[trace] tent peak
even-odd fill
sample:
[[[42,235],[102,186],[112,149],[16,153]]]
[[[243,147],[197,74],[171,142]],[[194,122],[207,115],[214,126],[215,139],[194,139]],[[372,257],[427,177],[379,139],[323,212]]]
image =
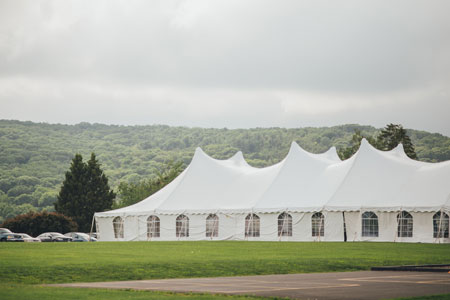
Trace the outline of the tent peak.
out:
[[[399,143],[396,147],[389,151],[390,153],[400,157],[405,157],[403,158],[407,157],[406,152],[405,154],[404,148],[402,143]]]
[[[206,154],[205,153],[201,148],[202,147],[196,147],[195,152],[195,154],[200,153]]]
[[[230,159],[244,159],[242,151],[239,151],[235,153]]]
[[[310,155],[312,154],[304,149],[294,141],[291,144],[289,151],[287,156],[298,155]]]
[[[361,145],[367,145],[365,146],[369,145],[370,145],[370,144],[367,139],[363,137],[361,141]]]
[[[304,149],[294,141],[292,141],[290,149],[288,155],[289,156],[295,155],[296,156],[300,155],[308,157],[314,159],[318,159],[323,160],[323,159],[334,162],[340,162],[341,160],[338,155],[337,152],[336,148],[334,146],[330,148],[325,152],[317,154],[316,153],[312,153]]]
[[[198,146],[195,150],[194,155],[194,157],[201,156],[208,156],[209,158],[209,155],[208,155],[199,147]]]
[[[319,154],[333,161],[339,162],[342,161],[339,156],[337,152],[337,150],[335,146],[331,146],[326,152]]]
[[[378,152],[381,151],[377,149],[371,145],[367,139],[363,138],[362,138],[359,149],[358,149],[357,153],[366,152]]]
[[[242,151],[238,151],[231,157],[227,160],[233,162],[237,164],[247,165],[248,167],[248,164],[243,155]]]

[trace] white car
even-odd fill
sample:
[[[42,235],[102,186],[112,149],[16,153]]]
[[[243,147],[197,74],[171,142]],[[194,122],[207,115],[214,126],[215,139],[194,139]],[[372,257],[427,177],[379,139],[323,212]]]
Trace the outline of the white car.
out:
[[[73,239],[71,240],[74,242],[86,242],[90,240],[92,242],[97,240],[95,237],[91,236],[89,240],[89,234],[78,232],[71,232],[64,234],[64,235]]]
[[[30,235],[23,233],[18,233],[18,235],[20,235],[24,241],[25,242],[41,242],[41,240],[37,238],[31,237]]]
[[[72,238],[65,236],[60,233],[54,232],[49,232],[39,235],[37,238],[41,240],[41,242],[71,242],[72,240]]]
[[[12,233],[9,229],[5,228],[0,228],[0,234],[4,233],[7,234],[11,234]]]

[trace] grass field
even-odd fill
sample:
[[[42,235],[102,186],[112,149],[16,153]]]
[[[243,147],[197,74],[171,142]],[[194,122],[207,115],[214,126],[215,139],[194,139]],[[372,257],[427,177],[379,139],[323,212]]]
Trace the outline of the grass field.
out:
[[[177,242],[63,243],[16,243],[0,243],[0,299],[51,299],[59,298],[72,299],[173,299],[182,297],[188,299],[236,299],[232,297],[204,295],[176,295],[167,293],[73,289],[38,287],[31,284],[52,283],[171,278],[225,276],[290,273],[367,270],[372,266],[410,264],[450,263],[450,244],[362,243],[291,243],[269,242],[233,242]],[[17,298],[20,290],[29,290],[29,297]]]

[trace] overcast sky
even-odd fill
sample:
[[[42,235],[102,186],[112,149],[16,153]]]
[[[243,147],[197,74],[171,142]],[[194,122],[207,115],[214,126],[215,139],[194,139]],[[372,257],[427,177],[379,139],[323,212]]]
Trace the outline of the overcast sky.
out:
[[[186,1],[40,1],[0,0],[0,119],[13,119],[72,124],[82,122],[114,124],[160,124],[227,128],[329,126],[354,123],[383,127],[388,123],[399,123],[406,127],[450,135],[450,1],[380,1],[264,1],[260,0]]]

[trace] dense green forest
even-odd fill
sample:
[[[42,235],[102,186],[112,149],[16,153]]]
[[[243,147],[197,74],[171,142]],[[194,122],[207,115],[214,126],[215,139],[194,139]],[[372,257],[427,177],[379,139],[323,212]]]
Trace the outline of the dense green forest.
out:
[[[293,128],[217,129],[174,127],[160,125],[146,126],[122,126],[82,123],[75,125],[50,124],[4,120],[0,120],[0,221],[31,210],[53,210],[53,205],[74,154],[79,153],[88,158],[93,151],[96,155],[110,181],[110,185],[116,190],[120,182],[136,182],[154,177],[163,170],[169,161],[182,161],[185,166],[189,164],[196,147],[200,147],[213,158],[224,159],[231,157],[236,151],[241,150],[249,164],[258,167],[271,165],[283,159],[287,153],[291,142],[295,141],[306,150],[316,153],[324,152],[332,146],[339,149],[349,146],[355,130],[360,130],[364,136],[375,135],[381,130],[370,126],[347,125],[319,128]],[[439,134],[413,130],[407,130],[420,160],[433,162],[450,160],[450,138]]]

